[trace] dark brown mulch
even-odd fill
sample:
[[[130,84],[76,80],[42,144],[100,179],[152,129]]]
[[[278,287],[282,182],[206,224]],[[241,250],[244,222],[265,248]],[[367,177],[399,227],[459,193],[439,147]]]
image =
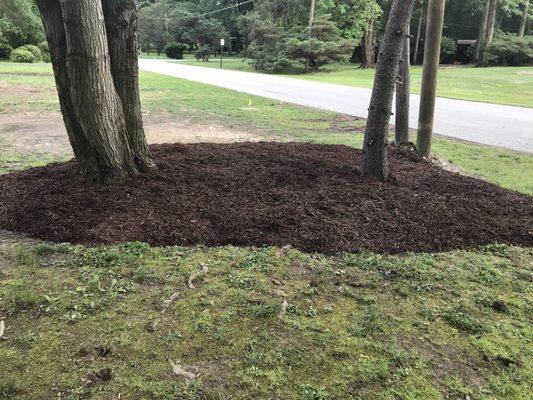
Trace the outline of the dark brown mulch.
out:
[[[358,168],[362,152],[344,146],[270,143],[160,145],[151,147],[159,169],[125,183],[105,186],[87,183],[76,175],[74,161],[0,176],[0,227],[46,240],[87,244],[142,241],[155,245],[289,245],[302,250],[332,254],[342,251],[370,250],[383,253],[400,253],[410,251],[434,252],[475,247],[495,242],[533,246],[533,197],[512,192],[482,181],[444,171],[433,165],[399,153],[391,153],[392,182],[383,183],[361,176]]]

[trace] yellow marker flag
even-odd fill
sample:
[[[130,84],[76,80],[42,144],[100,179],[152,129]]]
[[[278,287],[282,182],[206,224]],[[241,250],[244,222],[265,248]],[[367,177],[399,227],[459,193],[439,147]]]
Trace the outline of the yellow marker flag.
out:
[[[251,98],[249,100],[248,107],[251,108],[253,106],[253,102]]]

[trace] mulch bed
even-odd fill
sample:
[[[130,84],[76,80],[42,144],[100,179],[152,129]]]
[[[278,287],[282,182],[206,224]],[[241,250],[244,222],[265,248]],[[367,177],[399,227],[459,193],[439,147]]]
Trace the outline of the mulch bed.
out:
[[[156,145],[151,148],[159,169],[121,184],[98,185],[87,182],[77,175],[75,162],[60,163],[0,176],[0,227],[49,241],[90,244],[141,241],[156,245],[235,245],[239,246],[288,245],[306,251],[330,254],[368,250],[382,253],[431,252],[473,248],[493,242],[533,246],[533,197],[506,190],[483,181],[447,172],[429,163],[399,152],[391,152],[392,181],[383,183],[360,175],[361,152],[345,146],[282,143],[239,143],[225,144]]]

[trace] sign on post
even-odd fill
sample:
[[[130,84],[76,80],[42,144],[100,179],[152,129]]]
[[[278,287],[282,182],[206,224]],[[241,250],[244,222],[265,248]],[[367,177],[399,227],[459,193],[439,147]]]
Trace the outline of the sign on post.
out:
[[[221,45],[220,52],[220,69],[222,69],[223,57],[223,51],[225,44],[225,39],[223,38],[221,39],[220,40],[220,47]]]

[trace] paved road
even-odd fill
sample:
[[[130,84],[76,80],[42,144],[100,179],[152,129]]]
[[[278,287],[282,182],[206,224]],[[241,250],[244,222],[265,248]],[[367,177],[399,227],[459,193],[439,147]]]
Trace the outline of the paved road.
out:
[[[339,85],[315,82],[272,75],[234,71],[192,66],[158,60],[141,59],[139,63],[142,70],[154,72],[185,79],[214,85],[243,92],[296,104],[313,107],[359,117],[366,117],[372,90]],[[441,135],[478,143],[507,148],[533,153],[533,109],[450,99],[438,98],[435,119],[435,132]],[[420,97],[412,94],[411,102],[410,126],[416,130]]]

